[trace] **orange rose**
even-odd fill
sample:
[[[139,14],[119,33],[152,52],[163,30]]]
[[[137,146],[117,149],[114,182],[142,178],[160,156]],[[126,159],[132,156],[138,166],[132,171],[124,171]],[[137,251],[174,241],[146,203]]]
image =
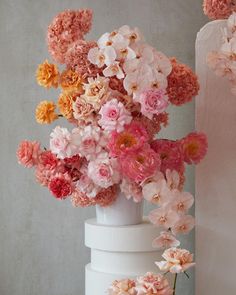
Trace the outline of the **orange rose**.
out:
[[[56,88],[58,87],[59,79],[59,72],[57,67],[55,64],[51,64],[46,60],[45,62],[39,65],[37,71],[36,70],[36,75],[37,81],[39,85],[44,87],[47,88],[53,87]]]
[[[65,118],[69,119],[73,118],[73,110],[72,105],[76,97],[75,95],[71,95],[70,93],[61,93],[58,100],[58,107],[60,111],[60,112]]]
[[[55,112],[56,106],[54,103],[54,102],[47,101],[44,101],[40,102],[36,109],[35,115],[36,119],[37,122],[41,124],[49,124],[51,123],[58,118],[58,116]]]
[[[74,71],[70,69],[62,72],[60,79],[60,83],[62,88],[65,92],[73,92],[75,91],[80,93],[80,95],[83,91],[83,87],[82,86],[83,80],[81,76]]]

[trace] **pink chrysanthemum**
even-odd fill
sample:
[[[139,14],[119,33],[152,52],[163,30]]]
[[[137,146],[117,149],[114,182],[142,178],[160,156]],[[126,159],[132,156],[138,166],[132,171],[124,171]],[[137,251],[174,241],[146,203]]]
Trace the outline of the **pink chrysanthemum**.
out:
[[[132,122],[128,125],[124,126],[125,127],[124,131],[119,133],[115,131],[113,131],[111,135],[111,139],[108,145],[108,147],[112,156],[118,156],[132,152],[138,149],[149,140],[149,137],[147,132],[145,128],[138,122]]]
[[[50,53],[56,62],[63,63],[65,62],[65,55],[70,45],[77,40],[82,39],[85,34],[88,33],[91,27],[92,19],[92,11],[87,9],[80,10],[67,10],[60,13],[54,18],[52,22],[49,26],[47,35],[48,49]]]
[[[181,174],[184,170],[184,162],[183,155],[180,143],[178,141],[174,141],[165,139],[156,139],[158,140],[154,140],[151,144],[152,149],[158,154],[160,155],[161,163],[161,172],[165,173],[167,169],[174,170],[175,170]]]
[[[70,46],[70,47],[66,53],[65,58],[65,63],[67,67],[68,68],[72,69],[79,74],[84,78],[89,77],[95,77],[98,75],[96,74],[101,74],[102,70],[96,66],[91,63],[87,58],[89,50],[97,46],[97,42],[93,41],[78,40]]]
[[[152,176],[160,169],[161,161],[159,155],[155,153],[153,149],[152,150],[148,144],[147,144],[140,148],[140,149],[130,153],[125,154],[121,157],[120,161],[121,167],[123,174],[131,180],[137,182],[135,183],[140,183]]]
[[[30,168],[38,164],[39,160],[40,150],[40,143],[36,141],[31,142],[25,140],[20,143],[18,147],[17,152],[16,154],[18,159],[18,163],[22,165],[27,168]]]
[[[69,175],[68,174],[64,174],[61,173],[57,174],[50,180],[50,181],[48,185],[50,191],[56,199],[65,199],[72,194],[73,190],[73,184],[71,179]]]
[[[209,18],[213,20],[218,19],[225,19],[229,17],[235,10],[236,12],[236,2],[233,0],[204,0],[203,4],[203,8],[204,12]]]
[[[173,105],[179,106],[191,101],[193,97],[197,95],[199,90],[199,85],[197,77],[189,67],[183,64],[180,64],[175,58],[171,58],[172,67],[172,71],[170,75],[168,77],[168,84],[167,91],[169,98],[170,103],[175,104]]]
[[[85,194],[81,192],[77,189],[76,189],[71,196],[71,201],[73,206],[76,207],[87,207],[95,205],[95,202],[93,198],[90,198]]]
[[[115,201],[117,197],[117,187],[118,186],[114,185],[104,189],[101,189],[94,199],[94,202],[98,205],[102,207],[107,207],[113,204]]]
[[[208,144],[206,135],[203,133],[192,132],[180,141],[182,146],[184,158],[184,161],[189,164],[198,164],[205,156],[207,152]]]

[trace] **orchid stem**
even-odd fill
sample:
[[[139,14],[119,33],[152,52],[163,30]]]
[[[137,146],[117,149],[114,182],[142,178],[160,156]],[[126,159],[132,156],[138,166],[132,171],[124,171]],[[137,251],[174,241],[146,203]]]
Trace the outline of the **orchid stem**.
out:
[[[176,295],[176,291],[177,279],[177,272],[175,275],[174,284],[173,291],[174,289],[173,295]]]

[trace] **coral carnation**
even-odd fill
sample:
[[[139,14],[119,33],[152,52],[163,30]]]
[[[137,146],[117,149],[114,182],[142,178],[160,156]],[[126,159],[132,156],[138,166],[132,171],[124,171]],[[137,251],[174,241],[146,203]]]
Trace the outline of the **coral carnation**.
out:
[[[87,195],[81,192],[77,189],[76,189],[71,196],[71,201],[73,206],[76,207],[87,207],[95,205],[95,202],[93,198],[90,198],[86,196]]]
[[[69,69],[62,72],[60,79],[60,84],[62,88],[65,92],[72,92],[81,93],[83,92],[82,87],[83,80],[81,76],[73,70]]]
[[[228,18],[231,14],[232,12],[236,11],[236,2],[231,0],[204,0],[203,4],[203,8],[204,12],[209,18],[213,20],[218,19],[224,19]]]
[[[111,295],[124,295],[122,294],[129,295],[137,295],[137,293],[135,289],[136,284],[134,280],[126,279],[125,279],[118,281],[119,280],[115,280],[109,288],[108,290],[108,294]]]
[[[56,174],[50,181],[48,185],[50,191],[56,199],[64,199],[71,195],[73,191],[73,186],[71,180],[71,179],[67,174],[63,174],[59,173],[61,174]]]
[[[199,90],[199,85],[197,77],[189,67],[183,64],[180,64],[175,58],[171,58],[172,67],[172,71],[171,73],[168,77],[168,84],[167,91],[169,98],[170,103],[175,104],[173,105],[179,106],[191,101],[193,97],[197,95]]]
[[[48,101],[45,100],[45,101],[40,102],[36,109],[35,113],[36,121],[41,124],[49,124],[56,120],[58,117],[58,116],[55,112],[56,106],[54,102]]]
[[[36,74],[37,81],[39,85],[44,87],[47,88],[53,87],[56,88],[58,87],[59,77],[59,72],[57,66],[54,64],[50,64],[46,59],[45,62],[39,65],[37,69]]]
[[[29,141],[22,141],[19,145],[17,152],[18,163],[28,168],[30,168],[38,164],[39,160],[40,150],[40,143],[36,141],[31,142]]]
[[[58,100],[58,107],[60,112],[65,118],[69,119],[73,118],[73,108],[72,108],[74,100],[76,99],[76,96],[68,93],[61,93]]]
[[[107,188],[104,188],[100,190],[94,199],[95,203],[100,206],[103,207],[107,207],[113,204],[115,201],[117,197],[117,187],[118,186],[114,185]]]
[[[44,151],[40,154],[39,159],[39,163],[45,167],[45,168],[49,169],[53,169],[57,166],[59,161],[56,157],[55,154],[54,154],[49,150],[45,150],[47,151]]]

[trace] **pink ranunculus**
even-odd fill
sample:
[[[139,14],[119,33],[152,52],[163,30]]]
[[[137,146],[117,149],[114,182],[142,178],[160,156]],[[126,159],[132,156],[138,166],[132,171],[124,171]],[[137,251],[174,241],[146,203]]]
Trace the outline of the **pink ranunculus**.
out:
[[[160,236],[159,236],[153,240],[152,244],[153,248],[162,249],[164,248],[177,247],[180,245],[180,241],[179,241],[169,232],[161,232]]]
[[[73,193],[74,187],[74,186],[71,179],[69,175],[67,174],[58,173],[51,179],[48,185],[50,191],[55,198],[60,199],[65,199]]]
[[[88,167],[88,176],[92,179],[95,184],[103,188],[107,188],[112,185],[115,184],[119,183],[120,179],[120,175],[117,160],[113,158],[109,158],[108,153],[103,153],[105,154],[101,154],[94,160],[89,162]]]
[[[124,125],[126,125],[130,123],[132,119],[130,112],[126,110],[123,104],[116,99],[112,99],[102,106],[99,112],[101,116],[101,118],[98,122],[99,125],[106,131],[112,131],[116,130],[118,132],[122,132],[124,129]]]
[[[140,183],[144,181],[148,178],[154,175],[160,168],[160,160],[159,155],[154,152],[147,143],[143,147],[136,151],[129,153],[125,154],[120,158],[120,162],[123,175],[130,179],[131,180],[137,182],[135,183]]]
[[[174,235],[183,234],[187,234],[194,228],[195,224],[195,218],[190,215],[182,215],[177,222],[172,226],[171,230]]]
[[[179,215],[174,211],[172,210],[167,206],[165,207],[161,207],[157,209],[152,210],[149,214],[149,219],[154,225],[162,227],[166,229],[172,228],[176,223],[179,219]]]
[[[156,264],[160,269],[161,271],[165,271],[173,273],[179,273],[184,272],[191,267],[192,267],[196,264],[193,261],[193,254],[192,254],[188,251],[187,250],[173,247],[174,248],[167,249],[162,256],[165,260],[164,261],[156,262]]]
[[[40,152],[40,143],[36,141],[31,142],[25,140],[20,143],[18,149],[17,148],[17,153],[18,163],[28,168],[30,168],[38,164],[39,160]]]
[[[108,290],[108,294],[111,295],[137,295],[137,293],[135,289],[136,284],[134,280],[127,279],[124,279],[120,280],[115,280],[109,288]]]
[[[175,190],[172,191],[173,196],[173,200],[171,203],[171,208],[176,212],[181,215],[185,214],[192,206],[194,202],[194,197],[188,192],[180,192],[180,191],[175,189]]]
[[[152,119],[154,114],[159,114],[165,111],[169,104],[168,101],[168,97],[165,90],[161,89],[149,89],[142,92],[136,97],[136,101],[138,101],[141,105],[141,110],[142,114],[150,119]]]
[[[137,292],[137,295],[150,295],[154,294],[159,295],[172,295],[173,291],[170,286],[167,279],[162,275],[160,274],[154,274],[149,272],[142,276],[137,278],[136,288],[135,288]],[[124,294],[126,293],[122,293],[122,295]]]
[[[143,198],[142,187],[136,183],[127,179],[128,178],[124,178],[123,177],[122,182],[120,185],[121,192],[124,193],[125,197],[129,200],[129,199],[133,199],[133,201],[137,203],[143,200]]]

